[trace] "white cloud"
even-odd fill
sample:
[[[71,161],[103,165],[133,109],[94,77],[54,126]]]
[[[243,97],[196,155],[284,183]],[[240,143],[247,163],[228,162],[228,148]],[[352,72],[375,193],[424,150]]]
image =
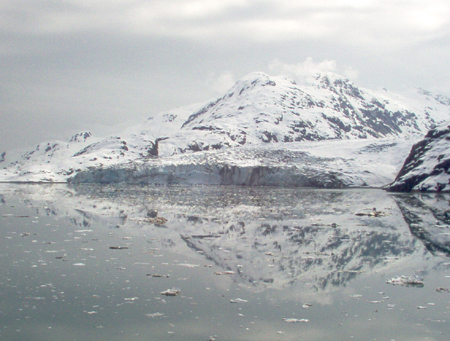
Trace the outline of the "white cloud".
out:
[[[359,71],[358,70],[353,68],[354,67],[346,67],[343,72],[343,75],[347,77],[347,78],[351,80],[355,80],[358,79],[359,73]]]
[[[418,0],[390,0],[317,0],[313,2],[304,0],[284,0],[276,2],[264,0],[149,0],[145,1],[131,0],[98,0],[94,2],[85,0],[68,0],[57,2],[46,0],[36,0],[25,3],[15,0],[0,0],[0,30],[4,32],[16,32],[34,34],[61,34],[99,30],[113,34],[135,34],[149,36],[188,38],[213,43],[255,41],[269,43],[280,41],[292,41],[302,39],[332,39],[341,43],[351,45],[356,43],[375,47],[405,45],[425,39],[433,34],[441,34],[442,28],[450,24],[450,2],[446,0],[432,0],[425,2]]]
[[[304,62],[300,62],[296,64],[291,64],[285,63],[279,60],[272,61],[269,65],[269,71],[273,73],[284,74],[291,77],[296,78],[300,78],[322,72],[335,72],[337,68],[336,61],[330,60],[326,60],[319,62],[315,62],[312,57],[308,57]]]
[[[402,16],[401,21],[405,24],[410,28],[415,28],[422,31],[428,32],[432,31],[436,31],[440,29],[444,26],[449,23],[450,13],[450,7],[446,2],[445,4],[441,2],[429,3],[425,2],[419,3],[416,2],[416,6],[412,6],[412,8],[407,11],[405,16]]]
[[[314,58],[308,57],[305,61],[294,64],[285,63],[279,60],[272,61],[269,65],[269,71],[273,74],[283,74],[288,76],[294,79],[299,81],[308,77],[316,75],[318,73],[326,73],[330,72],[340,74],[352,80],[356,80],[358,77],[358,71],[352,67],[347,67],[342,70],[338,68],[336,61],[332,60],[325,60],[317,62],[312,59]]]
[[[214,94],[218,94],[221,95],[233,86],[236,80],[234,75],[230,72],[228,71],[224,71],[226,72],[223,72],[219,75],[211,74],[209,79],[207,83],[208,83],[209,87],[214,91]]]

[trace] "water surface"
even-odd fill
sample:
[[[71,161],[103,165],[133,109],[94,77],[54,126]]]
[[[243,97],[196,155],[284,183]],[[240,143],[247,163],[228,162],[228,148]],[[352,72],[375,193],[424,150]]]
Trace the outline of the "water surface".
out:
[[[0,184],[0,338],[6,340],[347,340],[449,340],[450,328],[447,322],[450,309],[450,268],[447,212],[450,208],[448,195],[390,194],[376,189],[330,190],[234,187],[187,187],[27,185]],[[393,285],[385,282],[399,275],[418,276],[424,286]],[[165,296],[160,293],[175,288],[180,292],[175,296]]]

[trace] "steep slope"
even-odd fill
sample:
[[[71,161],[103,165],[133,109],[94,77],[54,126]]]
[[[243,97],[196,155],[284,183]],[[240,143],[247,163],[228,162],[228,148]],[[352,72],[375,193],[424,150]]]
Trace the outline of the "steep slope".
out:
[[[389,191],[450,191],[450,121],[428,132],[424,139],[414,145],[404,163],[394,182],[387,187]]]

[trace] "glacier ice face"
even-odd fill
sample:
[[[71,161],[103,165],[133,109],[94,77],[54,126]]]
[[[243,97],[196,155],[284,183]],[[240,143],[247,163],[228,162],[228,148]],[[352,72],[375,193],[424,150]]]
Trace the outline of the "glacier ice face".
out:
[[[364,140],[352,141],[344,140],[339,143],[335,141],[326,142],[293,143],[290,149],[281,149],[274,145],[263,148],[254,148],[246,147],[198,153],[176,155],[166,158],[149,160],[79,172],[68,180],[73,183],[112,183],[117,182],[167,184],[190,184],[268,186],[335,188],[362,186],[382,186],[394,177],[396,170],[400,167],[398,155],[405,157],[410,145],[392,140]]]

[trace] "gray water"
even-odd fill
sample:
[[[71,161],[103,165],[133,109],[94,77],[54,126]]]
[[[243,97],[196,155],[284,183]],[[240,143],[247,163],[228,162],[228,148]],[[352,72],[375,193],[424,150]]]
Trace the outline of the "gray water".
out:
[[[235,187],[176,187],[29,185],[0,184],[0,340],[351,340],[449,340],[450,286],[449,197],[445,195],[406,194],[396,195],[373,189],[331,190]],[[392,285],[388,280],[400,275],[416,276],[424,285]],[[173,288],[180,290],[177,296],[167,296],[160,293]]]

